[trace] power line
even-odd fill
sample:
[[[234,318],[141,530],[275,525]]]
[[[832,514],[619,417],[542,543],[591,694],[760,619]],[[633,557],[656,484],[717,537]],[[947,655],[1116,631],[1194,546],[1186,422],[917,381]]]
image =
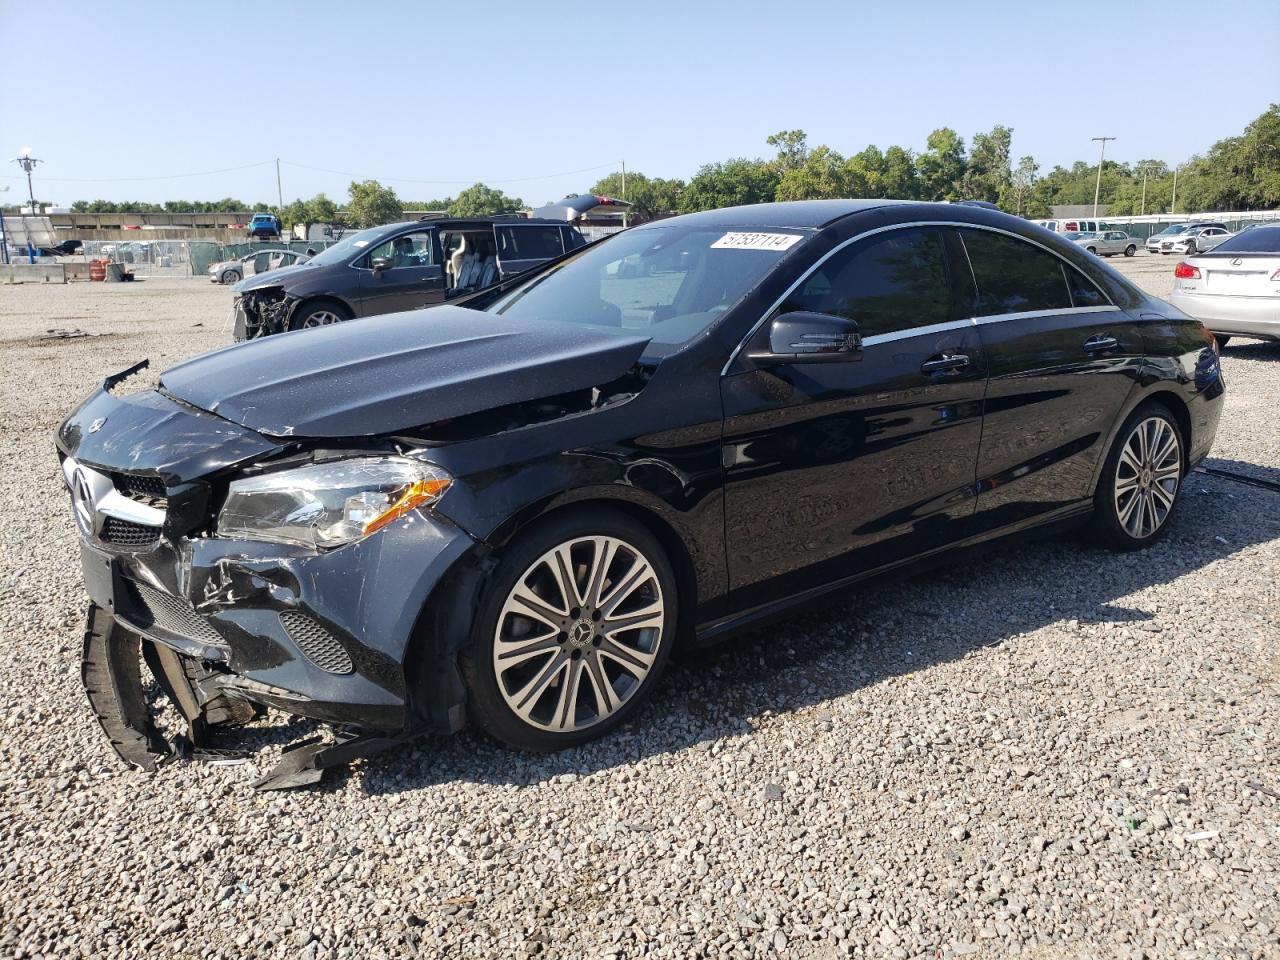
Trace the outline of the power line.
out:
[[[386,176],[369,176],[364,174],[319,167],[282,159],[282,164],[312,171],[366,180],[370,179],[380,181],[443,185],[483,183],[494,184],[529,182],[594,171],[618,166],[618,161],[608,162],[582,168],[554,173],[527,177],[507,178],[428,179]]]
[[[266,166],[276,162],[272,160],[265,160],[249,164],[206,171],[178,174],[159,175],[144,177],[103,178],[79,178],[41,177],[42,182],[91,183],[146,182],[208,176]],[[20,177],[6,176],[5,179],[23,179]]]

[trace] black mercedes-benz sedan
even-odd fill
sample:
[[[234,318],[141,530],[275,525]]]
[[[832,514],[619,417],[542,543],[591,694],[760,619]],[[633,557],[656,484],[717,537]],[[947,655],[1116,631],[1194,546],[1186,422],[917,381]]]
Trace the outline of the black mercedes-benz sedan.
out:
[[[455,730],[469,722],[505,743],[541,751],[580,743],[622,724],[644,703],[675,647],[703,642],[869,576],[1016,533],[1081,524],[1114,549],[1148,547],[1168,530],[1185,475],[1211,448],[1225,390],[1213,338],[1199,322],[1152,298],[1075,245],[1022,220],[974,205],[832,200],[726,208],[634,227],[470,301],[301,331],[220,349],[168,369],[156,389],[126,394],[112,376],[58,430],[57,443],[79,533],[90,604],[83,673],[94,708],[122,757],[146,767],[170,750],[150,721],[141,695],[140,653],[189,722],[193,741],[267,706],[335,724],[339,737],[300,756],[277,784],[304,782],[318,766],[430,729]]]

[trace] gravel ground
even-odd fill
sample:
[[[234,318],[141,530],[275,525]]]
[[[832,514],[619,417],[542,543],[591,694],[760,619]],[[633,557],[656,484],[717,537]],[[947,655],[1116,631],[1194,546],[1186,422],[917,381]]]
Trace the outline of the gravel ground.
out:
[[[771,956],[1280,957],[1280,762],[1275,751],[1280,725],[1280,493],[1201,475],[1190,478],[1170,535],[1156,550],[1117,557],[1067,537],[1030,544],[940,572],[876,583],[675,666],[638,720],[603,742],[550,757],[514,754],[472,735],[437,739],[365,762],[321,790],[255,795],[249,782],[309,726],[276,715],[256,733],[264,754],[242,767],[169,766],[150,776],[123,768],[110,753],[78,686],[78,652],[84,604],[75,541],[50,442],[57,421],[102,376],[146,355],[159,367],[225,342],[229,291],[199,280],[155,280],[134,284],[0,287],[5,522],[0,529],[0,837],[4,850],[0,956],[117,957],[643,957]],[[1280,347],[1242,344],[1227,350],[1228,406],[1212,464],[1280,481]],[[1170,260],[1143,256],[1112,262],[1156,293],[1168,293]],[[94,338],[40,340],[48,328],[82,328]]]

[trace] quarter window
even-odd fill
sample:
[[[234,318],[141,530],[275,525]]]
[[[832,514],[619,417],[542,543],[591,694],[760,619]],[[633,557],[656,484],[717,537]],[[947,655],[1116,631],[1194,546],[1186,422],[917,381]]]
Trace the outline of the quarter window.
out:
[[[1074,305],[1063,262],[1049,252],[1014,237],[987,231],[965,229],[961,232],[977,286],[977,316],[986,316],[1070,308]]]
[[[863,338],[953,320],[951,281],[943,231],[935,227],[903,229],[875,236],[834,255],[787,298],[779,312],[808,311],[839,315],[855,321]]]

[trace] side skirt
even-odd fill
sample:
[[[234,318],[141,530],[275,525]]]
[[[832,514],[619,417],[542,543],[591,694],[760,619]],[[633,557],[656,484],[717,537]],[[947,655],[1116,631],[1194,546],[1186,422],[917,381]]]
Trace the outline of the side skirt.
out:
[[[968,555],[984,552],[1014,540],[1038,538],[1078,527],[1092,515],[1092,500],[1085,500],[1060,509],[1043,517],[1038,517],[937,548],[924,554],[866,570],[807,590],[783,599],[699,626],[695,638],[695,647],[710,645],[733,633],[774,619],[798,606],[811,602],[850,585],[896,572],[919,572],[932,568],[951,565]]]

